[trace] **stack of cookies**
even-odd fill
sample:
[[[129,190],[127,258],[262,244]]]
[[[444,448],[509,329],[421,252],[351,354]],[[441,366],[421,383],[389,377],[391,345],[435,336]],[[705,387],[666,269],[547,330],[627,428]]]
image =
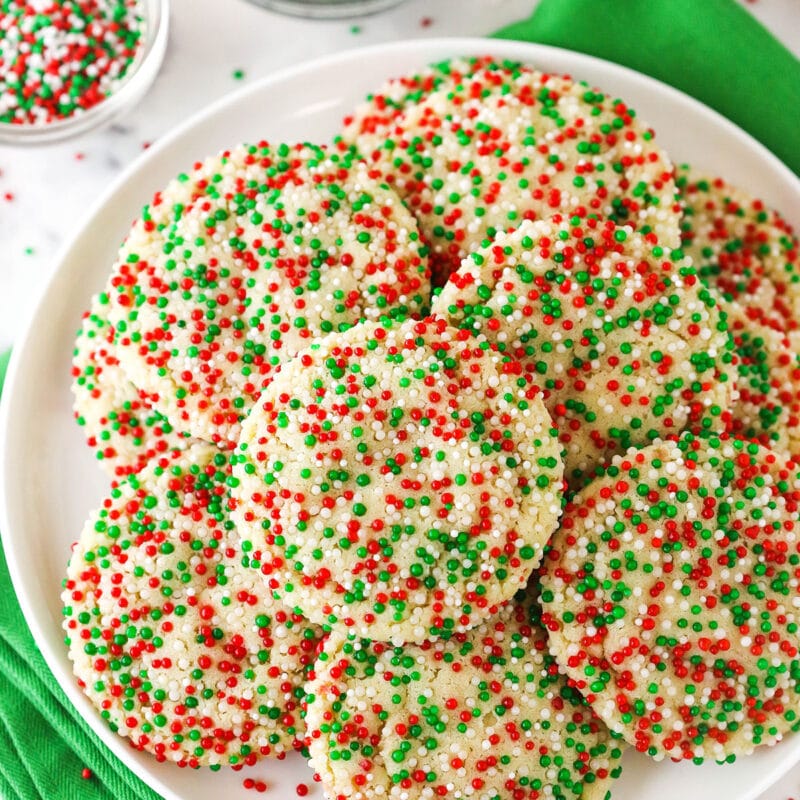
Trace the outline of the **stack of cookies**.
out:
[[[243,145],[197,164],[158,194],[136,222],[79,332],[73,367],[76,417],[112,482],[110,494],[88,521],[70,561],[63,594],[68,647],[81,686],[113,728],[161,760],[217,769],[302,750],[332,800],[448,797],[481,800],[609,797],[626,744],[654,758],[729,761],[800,727],[800,461],[800,271],[797,240],[780,215],[718,179],[675,167],[631,108],[585,84],[518,64],[480,58],[446,62],[389,83],[357,109],[331,145]]]

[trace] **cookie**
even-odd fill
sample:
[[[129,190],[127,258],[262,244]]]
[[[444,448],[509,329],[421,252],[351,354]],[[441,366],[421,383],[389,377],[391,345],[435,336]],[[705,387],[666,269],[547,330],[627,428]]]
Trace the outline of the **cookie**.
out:
[[[118,357],[131,381],[152,397],[177,431],[232,449],[242,420],[277,366],[320,335],[345,329],[363,318],[378,319],[384,315],[413,315],[425,310],[429,293],[427,255],[413,219],[392,190],[371,177],[369,169],[344,148],[327,150],[313,145],[272,145],[262,142],[256,145],[242,145],[195,164],[192,170],[173,181],[146,207],[121,249],[111,280],[109,319],[115,328]]]
[[[154,407],[147,396],[131,383],[119,363],[114,343],[114,330],[108,320],[108,294],[101,292],[93,298],[90,310],[84,316],[76,340],[72,364],[72,385],[74,417],[83,428],[89,445],[94,451],[99,462],[112,477],[119,478],[138,471],[153,458],[187,446],[187,439],[173,428],[169,420]]]
[[[424,644],[393,647],[383,643],[333,638],[326,644],[308,688],[306,719],[311,766],[317,771],[327,796],[339,800],[413,800],[441,797],[484,799],[523,797],[598,800],[609,797],[609,787],[620,772],[619,760],[623,747],[561,675],[547,649],[545,632],[538,626],[538,610],[527,600],[519,600],[473,630]]]
[[[742,190],[683,165],[678,172],[678,184],[685,207],[682,234],[685,251],[692,259],[701,277],[722,294],[735,342],[736,380],[740,395],[731,410],[733,420],[732,431],[785,452],[800,452],[800,323],[800,268],[797,238],[780,215]]]
[[[565,450],[565,473],[572,486],[579,485],[604,460],[634,444],[645,444],[664,434],[708,425],[714,428],[722,425],[733,394],[731,341],[715,298],[699,281],[687,261],[672,260],[660,246],[652,246],[644,236],[590,216],[565,218],[557,215],[547,220],[524,222],[513,232],[503,234],[468,258],[435,300],[432,308],[452,324],[483,335],[522,364],[544,390],[544,402],[553,417]]]
[[[280,368],[244,424],[240,444],[234,456],[233,515],[242,536],[261,544],[261,571],[272,570],[275,595],[316,622],[346,633],[402,643],[465,630],[484,620],[525,585],[561,515],[562,467],[558,440],[533,382],[485,341],[433,318],[399,323],[364,323],[341,334],[331,334]]]
[[[567,506],[561,528],[552,541],[542,580],[542,619],[549,632],[550,647],[560,665],[606,723],[640,751],[656,758],[733,760],[760,745],[773,744],[800,724],[800,671],[798,625],[800,466],[760,445],[735,438],[685,434],[677,440],[661,442],[619,456]]]
[[[796,351],[800,352],[800,248],[797,237],[789,223],[777,212],[742,189],[728,184],[720,178],[710,176],[683,164],[678,170],[677,183],[684,207],[681,233],[684,250],[692,259],[702,278],[723,293],[727,300],[737,300],[747,307],[758,308],[780,322]]]
[[[673,167],[666,153],[654,142],[654,132],[638,120],[636,112],[624,102],[569,77],[545,73],[523,64],[484,57],[444,61],[417,74],[389,81],[345,120],[343,140],[354,145],[394,186],[418,220],[425,236],[430,240],[436,281],[441,285],[465,257],[499,232],[518,227],[521,221],[584,208],[656,235],[663,246],[679,246],[680,205],[676,202]]]
[[[734,340],[734,359],[737,396],[731,408],[730,432],[748,439],[754,439],[775,450],[787,454],[800,454],[800,355],[794,350],[788,337],[772,316],[753,306],[744,307],[737,301],[724,302],[730,330]]]
[[[158,760],[193,767],[249,764],[264,756],[280,756],[300,745],[305,732],[300,714],[304,677],[315,656],[319,630],[273,600],[259,571],[244,563],[241,554],[226,541],[232,527],[225,499],[231,472],[225,456],[212,446],[196,445],[189,450],[157,458],[111,491],[99,510],[91,515],[71,556],[62,595],[69,654],[80,686],[113,730],[129,739],[134,748],[152,753]]]

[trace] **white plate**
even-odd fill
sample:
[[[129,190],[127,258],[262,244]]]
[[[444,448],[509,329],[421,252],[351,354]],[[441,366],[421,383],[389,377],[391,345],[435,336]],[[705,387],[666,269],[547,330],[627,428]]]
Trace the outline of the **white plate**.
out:
[[[721,116],[667,86],[609,63],[560,49],[514,42],[474,39],[445,39],[396,43],[347,52],[274,75],[215,104],[151,148],[112,187],[62,254],[32,321],[17,343],[0,411],[0,488],[3,492],[0,524],[10,570],[22,608],[44,657],[68,696],[108,746],[167,800],[234,800],[255,797],[241,785],[247,775],[267,780],[272,798],[290,800],[299,781],[314,786],[310,798],[323,796],[299,755],[282,762],[265,762],[246,771],[190,771],[159,763],[128,748],[126,741],[111,733],[75,684],[62,640],[60,584],[72,541],[77,538],[87,513],[102,497],[107,485],[71,416],[69,363],[74,335],[91,293],[102,287],[119,243],[133,218],[154,191],[197,159],[242,140],[325,140],[335,133],[343,116],[369,91],[377,88],[384,79],[451,56],[491,54],[526,61],[542,69],[569,73],[625,98],[658,132],[658,137],[677,161],[690,161],[756,193],[800,223],[800,181],[770,153]],[[614,800],[661,800],[680,791],[681,800],[752,800],[800,759],[800,734],[729,766],[656,763],[632,753],[626,754],[623,775],[614,788]]]

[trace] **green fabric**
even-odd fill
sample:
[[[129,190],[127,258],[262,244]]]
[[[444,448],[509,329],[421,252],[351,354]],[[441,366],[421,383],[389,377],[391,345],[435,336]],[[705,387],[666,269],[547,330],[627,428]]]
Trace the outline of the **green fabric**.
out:
[[[34,642],[18,604],[10,579],[4,553],[0,546],[0,690],[0,796],[5,800],[158,800],[159,796],[151,790],[116,758],[83,721],[54,678]],[[0,394],[9,356],[8,352],[0,354]],[[93,776],[85,780],[81,774],[87,767]]]
[[[530,41],[572,49],[624,65],[674,86],[715,109],[757,138],[795,172],[800,175],[800,127],[797,120],[800,107],[800,61],[735,0],[541,0],[530,18],[502,29],[496,36]]]
[[[0,397],[2,397],[2,389],[8,365],[10,358],[11,352],[12,351],[8,350],[0,354]]]

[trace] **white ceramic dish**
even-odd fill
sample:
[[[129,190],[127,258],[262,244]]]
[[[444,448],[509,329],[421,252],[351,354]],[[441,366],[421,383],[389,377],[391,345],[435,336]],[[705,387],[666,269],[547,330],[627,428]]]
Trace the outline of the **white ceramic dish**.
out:
[[[74,333],[92,292],[101,289],[118,245],[143,202],[170,178],[195,160],[244,139],[326,140],[337,130],[342,116],[385,79],[450,56],[488,53],[529,62],[542,69],[570,73],[624,98],[652,125],[676,161],[690,161],[751,190],[785,212],[796,227],[800,224],[800,182],[784,165],[743,132],[707,108],[667,86],[610,63],[558,49],[521,43],[475,39],[445,39],[396,43],[343,53],[274,75],[215,104],[151,148],[115,184],[86,218],[85,225],[61,254],[51,280],[28,327],[18,339],[0,411],[0,485],[2,492],[0,528],[14,584],[27,621],[52,671],[76,706],[110,748],[167,800],[210,800],[254,797],[241,783],[249,775],[267,780],[272,798],[290,800],[299,781],[312,787],[311,797],[323,797],[299,755],[282,762],[265,762],[247,771],[191,771],[160,764],[128,747],[126,741],[111,733],[76,686],[62,641],[60,583],[71,543],[78,535],[87,513],[101,499],[107,484],[71,418],[69,363]],[[626,755],[623,776],[614,788],[613,800],[660,800],[680,794],[682,800],[753,800],[800,759],[800,734],[729,766],[655,763],[633,753]]]

